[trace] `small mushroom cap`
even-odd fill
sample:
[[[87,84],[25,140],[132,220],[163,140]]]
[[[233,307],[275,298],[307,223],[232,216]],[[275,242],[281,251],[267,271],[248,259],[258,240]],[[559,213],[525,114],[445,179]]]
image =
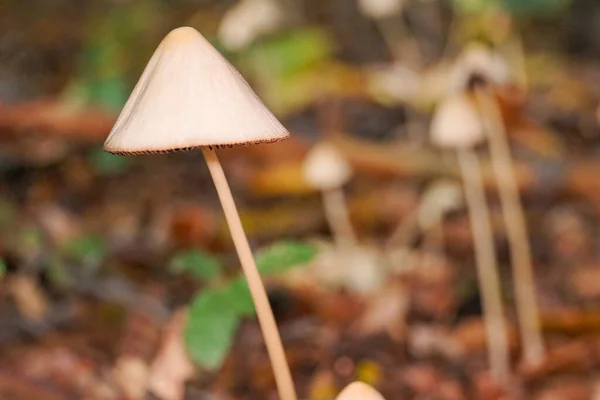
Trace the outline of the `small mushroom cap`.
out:
[[[174,29],[167,35],[153,55],[127,102],[104,145],[106,151],[117,154],[161,153],[199,147],[224,147],[277,141],[289,137],[288,132],[262,102],[235,68],[195,29],[188,27]]]
[[[481,77],[487,82],[498,85],[507,84],[511,78],[511,73],[509,65],[503,57],[498,53],[480,43],[475,42],[466,47],[460,55],[454,66],[450,79],[451,90],[458,91],[464,90],[472,77],[477,76]]]
[[[447,180],[438,180],[428,187],[421,199],[418,211],[418,216],[420,224],[423,228],[428,228],[439,221],[443,215],[459,208],[463,205],[463,196],[462,187],[458,182]]]
[[[225,15],[219,27],[218,34],[221,41],[228,49],[235,50],[240,50],[248,45],[260,36],[274,31],[280,27],[284,20],[283,14],[276,0],[242,0],[230,8]]]
[[[351,166],[335,147],[331,143],[324,142],[314,146],[307,155],[303,165],[303,174],[306,181],[309,185],[320,190],[328,190],[340,187],[349,181],[353,174]]]
[[[380,19],[390,17],[397,14],[401,11],[404,4],[404,0],[359,0],[358,3],[359,9],[363,15],[373,19]]]
[[[434,115],[430,128],[431,140],[434,145],[444,148],[456,149],[473,147],[485,139],[485,133],[483,123],[474,105],[466,94],[459,93],[445,98],[438,107]]]
[[[341,393],[337,396],[336,400],[385,400],[383,396],[379,392],[369,385],[362,382],[357,381],[350,384],[343,389]]]

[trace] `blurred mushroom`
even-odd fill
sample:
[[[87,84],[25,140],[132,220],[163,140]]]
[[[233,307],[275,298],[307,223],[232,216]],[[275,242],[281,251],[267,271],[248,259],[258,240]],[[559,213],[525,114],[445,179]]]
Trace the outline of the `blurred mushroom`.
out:
[[[118,155],[162,153],[179,150],[200,148],[206,160],[221,202],[237,253],[250,289],[266,344],[281,400],[296,400],[295,390],[275,320],[227,181],[214,149],[227,147],[279,141],[290,136],[287,131],[264,105],[235,68],[198,32],[192,28],[183,27],[174,30],[163,40],[147,66],[105,143],[105,150]]]
[[[383,396],[379,392],[369,385],[362,382],[357,381],[353,382],[344,388],[336,398],[336,400],[385,400]]]
[[[542,362],[545,356],[545,347],[541,330],[540,315],[536,298],[536,292],[529,236],[524,211],[516,181],[511,152],[498,104],[489,92],[481,87],[475,90],[475,97],[484,119],[484,124],[489,143],[492,166],[497,180],[504,221],[510,246],[511,261],[513,270],[513,283],[515,290],[515,298],[520,329],[524,362],[535,365]]]
[[[488,345],[490,370],[498,383],[507,384],[509,379],[509,358],[499,275],[495,257],[495,248],[489,213],[483,188],[481,170],[478,158],[472,148],[485,139],[482,123],[476,110],[466,95],[456,94],[448,97],[440,104],[433,118],[431,129],[431,141],[439,147],[456,151],[463,180],[466,200],[469,210],[479,282],[481,290]]]
[[[356,245],[357,239],[351,224],[347,206],[342,187],[346,183],[351,179],[353,172],[350,165],[336,148],[331,143],[323,142],[313,147],[306,157],[303,167],[303,175],[308,184],[322,192],[325,215],[335,241],[341,248]]]
[[[258,37],[265,34],[273,32],[281,26],[284,18],[280,5],[274,0],[241,0],[227,11],[220,24],[218,34],[220,40],[229,50],[240,50],[252,43]]]

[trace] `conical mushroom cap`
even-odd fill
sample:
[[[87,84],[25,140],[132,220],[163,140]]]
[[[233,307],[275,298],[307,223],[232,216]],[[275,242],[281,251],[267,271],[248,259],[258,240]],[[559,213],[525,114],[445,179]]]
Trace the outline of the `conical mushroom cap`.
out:
[[[476,109],[467,95],[463,94],[457,94],[449,96],[441,102],[437,109],[432,121],[430,130],[432,143],[443,148],[471,148],[485,139],[485,133],[483,124],[478,114]]]
[[[194,28],[183,27],[174,30],[167,35],[153,55],[132,93],[104,145],[106,151],[117,154],[131,154],[158,153],[204,146],[223,147],[277,141],[287,138],[289,134],[262,102],[235,68]]]
[[[307,155],[303,165],[303,174],[306,181],[312,187],[322,190],[334,189],[343,185],[351,179],[353,172],[349,164],[334,146],[326,142],[324,142],[314,146]]]
[[[343,389],[341,393],[337,396],[336,400],[385,400],[383,396],[379,392],[369,385],[362,382],[357,381],[350,384]]]

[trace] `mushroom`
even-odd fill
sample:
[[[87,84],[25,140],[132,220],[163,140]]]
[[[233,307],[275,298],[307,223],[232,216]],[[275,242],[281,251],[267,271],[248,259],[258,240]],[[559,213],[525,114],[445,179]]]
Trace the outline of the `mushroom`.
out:
[[[322,192],[325,215],[335,241],[339,247],[356,246],[357,240],[351,224],[342,186],[351,179],[353,172],[351,167],[347,161],[333,145],[327,142],[322,142],[311,149],[306,157],[303,166],[303,176],[308,184]]]
[[[381,393],[369,385],[362,382],[356,381],[351,383],[343,389],[340,393],[336,398],[336,400],[385,400]]]
[[[540,313],[536,299],[536,292],[530,244],[525,215],[514,173],[514,166],[505,127],[496,101],[485,88],[477,88],[475,92],[475,99],[484,118],[484,124],[488,139],[492,166],[498,185],[500,199],[510,250],[517,315],[519,320],[520,336],[524,362],[531,365],[536,365],[544,361],[545,355],[545,347],[541,329]]]
[[[496,100],[487,88],[508,83],[511,77],[511,72],[508,65],[500,55],[482,44],[474,43],[465,50],[456,65],[455,74],[460,91],[472,90],[475,103],[483,117],[483,130],[487,135],[492,166],[498,186],[503,215],[511,251],[511,262],[513,270],[513,282],[524,360],[527,364],[539,364],[545,358],[545,347],[541,330],[540,315],[536,299],[536,294],[529,237],[523,209],[515,176],[511,152],[500,110]],[[486,84],[469,87],[469,82],[478,77],[482,78]]]
[[[485,139],[483,125],[477,112],[467,96],[463,94],[454,94],[443,100],[435,113],[431,127],[431,141],[439,147],[456,151],[464,185],[465,196],[470,215],[479,283],[481,290],[488,349],[489,364],[493,377],[501,384],[507,384],[509,377],[509,356],[498,270],[495,257],[495,248],[489,214],[482,182],[481,172],[478,157],[472,148]]]
[[[440,238],[442,223],[444,215],[458,208],[463,205],[462,189],[457,182],[445,179],[441,179],[431,184],[423,194],[416,209],[403,219],[387,241],[387,247],[391,248],[395,246],[399,247],[398,256],[398,261],[393,264],[401,263],[407,255],[407,250],[410,244],[420,232],[428,235],[426,242],[430,248],[436,248],[441,247],[437,242]]]
[[[188,26],[171,31],[161,43],[149,62],[106,141],[104,147],[106,151],[119,155],[161,153],[179,150],[200,148],[204,156],[221,202],[234,244],[254,302],[273,370],[280,398],[284,400],[295,400],[296,396],[291,375],[273,313],[271,308],[229,187],[214,149],[236,146],[279,141],[290,136],[287,131],[264,105],[239,73],[199,32]]]
[[[394,61],[407,60],[417,65],[421,63],[421,53],[417,43],[410,33],[409,29],[402,16],[402,12],[406,3],[405,0],[358,0],[358,9],[364,16],[374,21]]]
[[[273,32],[282,25],[284,18],[280,5],[274,0],[242,0],[229,9],[224,16],[218,30],[218,36],[222,43],[229,49],[234,51],[243,49],[254,41],[259,36]]]

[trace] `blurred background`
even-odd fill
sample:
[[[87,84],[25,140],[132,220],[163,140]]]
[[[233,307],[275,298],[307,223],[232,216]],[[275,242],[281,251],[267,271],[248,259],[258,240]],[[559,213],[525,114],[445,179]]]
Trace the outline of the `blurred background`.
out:
[[[4,399],[277,399],[268,357],[212,181],[199,151],[119,158],[102,151],[102,145],[144,67],[163,37],[176,26],[191,25],[207,37],[241,73],[292,134],[288,141],[218,151],[263,275],[301,399],[330,400],[351,380],[361,380],[378,388],[389,399],[600,399],[600,178],[600,2],[593,0],[4,0],[0,1],[0,363],[0,397]],[[429,140],[430,124],[437,106],[447,94],[483,85],[494,96],[509,140],[529,234],[545,356],[535,365],[523,363],[508,241],[496,181],[486,145],[477,146],[496,244],[511,359],[511,385],[500,385],[490,375],[468,207],[462,197],[460,171],[452,152],[438,150]],[[312,146],[326,144],[348,175],[339,183],[355,237],[343,252],[321,193],[304,175]]]

